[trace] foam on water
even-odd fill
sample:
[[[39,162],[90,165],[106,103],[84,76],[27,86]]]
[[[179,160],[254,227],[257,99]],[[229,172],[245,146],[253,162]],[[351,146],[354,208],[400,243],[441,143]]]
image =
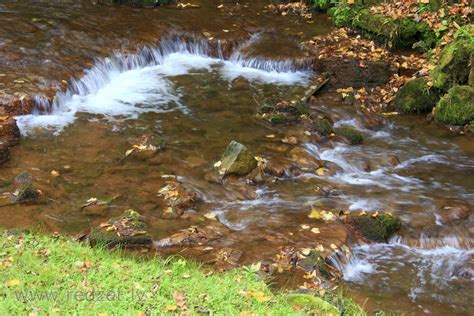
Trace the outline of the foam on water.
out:
[[[79,80],[71,80],[69,90],[57,94],[51,103],[43,97],[35,98],[36,105],[34,114],[16,117],[21,131],[25,135],[37,128],[49,128],[58,133],[66,126],[74,122],[77,112],[83,112],[102,115],[110,119],[120,117],[133,118],[144,112],[160,112],[187,109],[179,101],[179,95],[173,86],[172,77],[201,71],[218,71],[223,79],[230,81],[240,76],[249,80],[280,85],[305,85],[311,74],[308,68],[297,67],[286,61],[265,60],[253,57],[248,60],[242,57],[225,60],[219,46],[216,54],[206,40],[191,37],[185,40],[175,37],[161,41],[158,47],[145,47],[138,53],[125,56],[120,54],[100,60]]]

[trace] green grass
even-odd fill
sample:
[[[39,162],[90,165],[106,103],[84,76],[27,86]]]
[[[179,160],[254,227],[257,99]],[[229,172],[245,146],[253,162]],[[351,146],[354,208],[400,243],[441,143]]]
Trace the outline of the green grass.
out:
[[[167,260],[158,257],[154,258],[142,259],[114,250],[99,248],[93,248],[64,237],[55,238],[34,234],[10,236],[3,234],[0,238],[0,315],[23,315],[27,314],[40,315],[64,314],[87,315],[109,315],[180,314],[187,313],[191,314],[208,313],[212,315],[237,315],[246,313],[256,315],[299,315],[306,311],[315,310],[314,306],[301,306],[297,312],[288,301],[285,293],[272,293],[269,288],[252,268],[241,268],[222,273],[209,273],[197,264],[178,258]],[[336,293],[333,301],[324,298],[346,315],[363,315],[363,309],[346,298],[342,300]]]

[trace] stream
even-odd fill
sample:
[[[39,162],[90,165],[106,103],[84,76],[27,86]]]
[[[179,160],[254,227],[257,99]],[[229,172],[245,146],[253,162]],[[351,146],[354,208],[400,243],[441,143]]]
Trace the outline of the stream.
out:
[[[474,214],[462,221],[442,221],[439,209],[448,201],[474,206],[474,141],[464,136],[454,136],[448,131],[428,123],[424,117],[398,117],[385,121],[383,127],[376,129],[367,126],[351,105],[341,100],[337,93],[329,91],[320,93],[311,109],[330,114],[337,126],[350,125],[364,133],[364,145],[351,146],[340,142],[320,142],[296,126],[278,127],[263,123],[257,115],[257,103],[264,99],[296,100],[302,97],[318,72],[307,60],[300,32],[306,32],[308,37],[330,32],[327,17],[314,15],[312,24],[302,22],[296,17],[275,17],[266,13],[253,20],[255,25],[248,26],[251,10],[260,10],[265,1],[259,1],[212,21],[201,21],[200,16],[216,10],[213,1],[199,1],[203,8],[185,10],[90,7],[87,23],[80,20],[83,7],[38,9],[15,3],[0,4],[0,19],[7,15],[10,22],[31,27],[43,23],[43,29],[21,35],[0,31],[0,53],[16,42],[15,50],[32,50],[28,37],[42,40],[44,49],[22,61],[39,66],[34,60],[43,60],[45,67],[30,72],[59,81],[69,74],[71,78],[67,90],[57,93],[52,102],[38,93],[34,113],[15,117],[23,137],[20,144],[11,149],[11,159],[0,168],[0,180],[11,181],[22,172],[30,172],[42,194],[41,204],[7,205],[7,199],[0,198],[0,226],[6,228],[24,227],[76,235],[132,207],[142,214],[156,243],[156,251],[165,254],[177,253],[211,263],[211,253],[203,247],[168,247],[159,241],[192,225],[207,226],[201,215],[213,213],[226,230],[221,237],[208,244],[213,247],[237,252],[236,265],[248,264],[274,256],[281,247],[307,247],[319,243],[351,246],[352,256],[333,256],[332,263],[342,274],[342,287],[369,311],[379,310],[399,311],[409,315],[471,315],[474,308]],[[257,156],[286,166],[290,161],[286,153],[294,146],[300,147],[309,155],[332,163],[338,171],[331,175],[319,175],[313,171],[286,174],[255,185],[236,180],[223,184],[212,181],[213,166],[232,139],[244,144]],[[341,224],[311,221],[307,216],[314,205],[322,208],[353,212],[368,211],[387,211],[402,218],[403,229],[387,243],[358,244],[351,241]],[[169,175],[174,175],[187,188],[197,193],[202,201],[186,216],[176,219],[163,219],[156,193],[164,186]],[[131,44],[120,36],[134,37],[119,20],[129,12],[136,32],[142,36],[152,26],[150,19],[157,18],[159,41],[139,40],[140,49],[127,54],[119,53],[119,48]],[[144,137],[160,139],[166,146],[152,157],[131,156],[124,159],[125,152]],[[225,45],[228,32],[221,34],[222,41],[210,40],[201,34],[201,28],[213,33],[223,28],[230,18],[240,30],[233,45]],[[93,197],[113,200],[110,206],[99,214],[85,213],[81,206]],[[296,288],[293,275],[285,272],[277,283],[284,288]],[[86,48],[76,44],[70,34],[93,41],[95,46]],[[305,223],[318,227],[322,233],[316,235],[300,230]],[[98,51],[92,47],[112,45],[117,51]],[[298,146],[280,141],[291,136],[297,138]],[[108,24],[103,31],[96,26],[102,18]],[[58,67],[44,60],[54,59],[53,50],[57,56]],[[0,187],[0,193],[11,191],[11,185]],[[104,17],[100,10],[113,10],[109,17]],[[142,11],[147,18],[139,25]],[[67,38],[62,45],[56,41],[61,37]],[[322,187],[328,194],[315,194]],[[26,20],[11,11],[22,12]],[[32,81],[43,82],[38,75]],[[84,53],[93,56],[92,63]],[[60,176],[52,176],[53,169]]]

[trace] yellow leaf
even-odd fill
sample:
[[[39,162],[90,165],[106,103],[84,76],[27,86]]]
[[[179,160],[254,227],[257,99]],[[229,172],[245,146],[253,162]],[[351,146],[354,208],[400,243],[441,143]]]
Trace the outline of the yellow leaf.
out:
[[[217,214],[213,213],[208,213],[203,216],[206,217],[208,219],[212,220],[216,220],[217,216]]]
[[[316,172],[318,176],[324,176],[325,168],[322,167],[318,169],[317,168]]]
[[[16,279],[10,279],[12,280],[9,280],[6,282],[6,286],[9,287],[16,286],[20,284],[20,280]]]
[[[175,305],[168,305],[164,308],[168,311],[175,311],[177,308],[177,306]]]
[[[322,219],[320,212],[316,209],[312,209],[309,215],[308,216],[309,218],[318,219]]]

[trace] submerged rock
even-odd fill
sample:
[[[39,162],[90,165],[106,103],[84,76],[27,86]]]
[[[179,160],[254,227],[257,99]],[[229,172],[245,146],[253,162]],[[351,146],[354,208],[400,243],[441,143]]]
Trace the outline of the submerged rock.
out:
[[[34,187],[32,183],[25,183],[18,188],[12,193],[10,197],[11,203],[23,203],[36,201],[39,198],[40,194],[38,190]]]
[[[334,130],[335,134],[339,136],[343,137],[352,145],[359,145],[363,143],[364,139],[363,135],[361,132],[354,128],[347,126],[342,126],[335,129]]]
[[[355,234],[360,236],[367,240],[378,242],[387,242],[391,236],[401,229],[401,222],[399,218],[395,216],[384,214],[377,216],[372,216],[369,214],[365,215],[350,215],[346,220],[346,222],[349,226],[355,233]]]
[[[466,220],[469,216],[471,212],[470,206],[468,204],[461,201],[457,201],[453,200],[454,201],[446,201],[443,206],[439,209],[439,213],[441,221],[446,224],[454,222],[458,220]]]
[[[184,246],[199,246],[208,243],[207,242],[220,238],[230,231],[222,224],[218,222],[214,221],[207,226],[203,227],[192,226],[186,229],[180,231],[172,235],[157,242],[157,247]]]
[[[167,181],[165,186],[160,189],[158,193],[159,197],[162,199],[162,203],[166,206],[162,213],[162,217],[169,219],[173,218],[177,218],[183,215],[186,210],[194,206],[194,204],[200,200],[198,196],[195,192],[188,190],[180,183],[174,180],[172,181]]]
[[[312,169],[318,168],[322,165],[319,159],[308,152],[308,151],[301,147],[294,147],[288,154],[289,158],[293,161],[297,163],[298,167]]]
[[[224,175],[231,174],[242,176],[247,174],[257,167],[257,161],[255,158],[245,146],[235,141],[231,141],[222,156],[221,161],[220,169]]]
[[[474,119],[474,87],[465,85],[466,86],[456,86],[450,89],[446,95],[442,97],[435,108],[434,115],[435,120],[442,123],[453,125],[463,125],[471,123]]]
[[[429,87],[426,78],[419,78],[408,81],[398,92],[395,97],[395,105],[396,109],[402,113],[425,113],[430,111],[436,104],[439,99],[439,93],[434,89]]]
[[[88,237],[91,244],[96,245],[98,244],[108,246],[140,246],[151,245],[152,241],[151,235],[147,232],[145,223],[140,220],[140,214],[131,209],[124,212],[121,216],[112,218],[92,230]]]

